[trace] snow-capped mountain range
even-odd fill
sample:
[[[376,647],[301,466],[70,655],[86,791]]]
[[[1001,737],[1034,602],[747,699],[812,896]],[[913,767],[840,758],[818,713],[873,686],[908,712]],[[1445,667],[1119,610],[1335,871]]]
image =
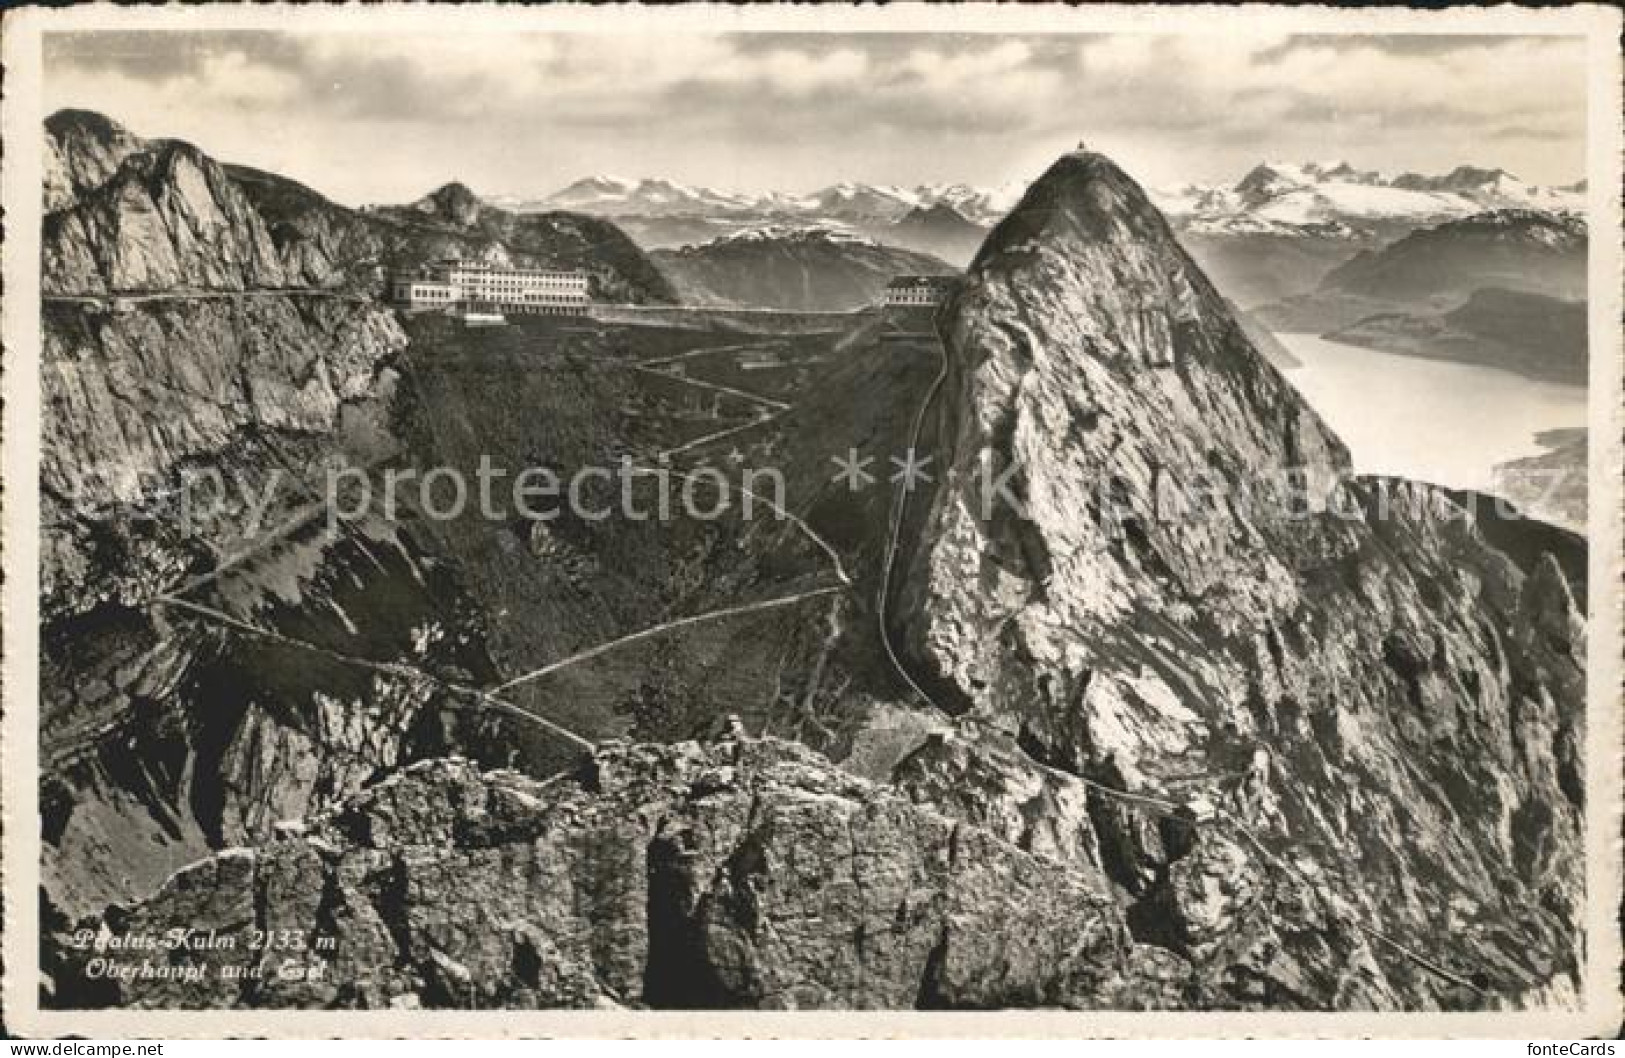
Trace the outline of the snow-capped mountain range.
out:
[[[628,179],[614,176],[592,176],[575,182],[539,201],[512,203],[523,211],[562,209],[608,216],[750,216],[893,222],[915,209],[947,204],[976,224],[991,225],[1010,210],[1025,189],[1025,183],[1012,183],[993,188],[982,188],[960,183],[916,186],[912,188],[847,181],[802,195],[781,192],[743,193],[683,184],[659,178]]]
[[[1543,186],[1526,183],[1503,169],[1463,165],[1436,176],[1409,172],[1392,175],[1337,162],[1260,163],[1235,182],[1148,189],[1153,199],[1181,231],[1205,236],[1286,235],[1326,240],[1392,238],[1412,229],[1493,209],[1533,209],[1549,213],[1579,212],[1584,209],[1585,185]],[[500,199],[493,202],[521,212],[568,210],[615,218],[644,246],[687,245],[763,225],[848,231],[910,246],[900,222],[919,224],[928,214],[938,228],[950,223],[971,232],[989,229],[1018,202],[1026,187],[1019,181],[988,188],[959,183],[903,186],[847,181],[804,194],[775,191],[746,193],[661,179],[592,175],[539,200]],[[957,243],[979,244],[979,238],[965,239],[961,231],[945,249],[944,237],[925,238],[916,248],[969,260]],[[942,212],[950,208],[964,223]]]
[[[1473,214],[1489,209],[1520,208],[1554,212],[1581,212],[1586,201],[1583,183],[1562,187],[1531,185],[1504,170],[1461,166],[1445,174],[1431,176],[1408,172],[1393,176],[1356,168],[1346,162],[1268,163],[1258,165],[1233,185],[1190,185],[1151,191],[1160,208],[1186,230],[1216,234],[1295,233],[1307,229],[1321,235],[1354,234],[1373,223],[1423,224]]]

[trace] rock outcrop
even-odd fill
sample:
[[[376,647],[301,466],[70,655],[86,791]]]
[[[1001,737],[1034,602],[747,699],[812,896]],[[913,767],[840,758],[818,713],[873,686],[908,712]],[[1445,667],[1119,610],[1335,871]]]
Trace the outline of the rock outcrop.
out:
[[[155,967],[199,967],[193,980],[138,976],[95,999],[127,1006],[227,1007],[232,1006],[509,1008],[635,1006],[771,1009],[1145,1005],[1178,990],[1179,960],[1133,945],[1102,876],[1074,870],[906,799],[893,789],[849,776],[803,746],[769,739],[604,747],[579,774],[542,782],[449,759],[413,765],[325,815],[282,830],[283,839],[256,849],[233,849],[177,872],[144,906],[107,916],[101,943],[117,951],[120,939],[197,929],[199,944],[148,958]],[[254,929],[301,939],[298,949],[248,951]]]
[[[1170,946],[1228,979],[1238,1001],[1263,993],[1304,1005],[1359,1005],[1332,984],[1349,976],[1340,941],[1356,922],[1405,942],[1443,975],[1407,955],[1386,952],[1381,975],[1363,994],[1405,1006],[1507,1003],[1575,973],[1582,860],[1578,766],[1583,720],[1583,644],[1572,608],[1549,572],[1531,579],[1488,545],[1446,496],[1425,486],[1349,478],[1344,447],[1247,340],[1228,309],[1136,185],[1102,156],[1080,153],[1060,160],[991,236],[940,322],[950,347],[940,450],[952,483],[939,493],[898,603],[899,622],[923,681],[943,706],[1006,728],[1034,759],[1115,788],[1222,804],[1246,829],[1172,844],[1119,812],[1097,812],[1096,826],[1142,939]],[[1291,927],[1264,956],[1242,958],[1226,948],[1232,922],[1260,900]],[[1263,885],[1259,859],[1290,868]]]
[[[106,183],[129,155],[146,149],[146,143],[101,114],[80,110],[63,110],[47,118],[44,163],[44,212],[50,214],[71,206],[84,194]]]
[[[81,189],[75,203],[45,217],[43,237],[42,288],[46,294],[63,295],[182,290],[233,291],[287,286],[281,262],[262,219],[221,166],[196,148],[180,142],[164,142],[127,155],[106,181],[93,189]]]

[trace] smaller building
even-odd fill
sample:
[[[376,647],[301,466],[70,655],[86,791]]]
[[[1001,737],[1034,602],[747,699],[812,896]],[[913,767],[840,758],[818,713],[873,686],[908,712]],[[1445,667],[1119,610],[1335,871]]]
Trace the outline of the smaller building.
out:
[[[954,277],[941,275],[903,275],[894,277],[888,284],[884,293],[884,304],[888,306],[915,307],[937,307],[953,289],[955,281]]]

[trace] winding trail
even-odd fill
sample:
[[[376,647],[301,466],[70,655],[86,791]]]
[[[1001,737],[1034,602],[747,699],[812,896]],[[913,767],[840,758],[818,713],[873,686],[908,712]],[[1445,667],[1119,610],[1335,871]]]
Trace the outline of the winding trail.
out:
[[[625,365],[631,370],[665,380],[678,382],[740,398],[780,411],[786,410],[790,407],[787,403],[729,386],[662,371],[636,363],[629,363]]]
[[[759,341],[721,346],[702,347],[675,354],[634,361],[639,366],[651,368],[705,356],[735,353],[760,349],[764,350],[785,344],[779,341],[769,340]]]
[[[595,743],[536,713],[495,697],[494,693],[439,677],[419,667],[395,662],[381,662],[338,651],[296,638],[233,616],[213,607],[170,596],[161,596],[153,600],[152,606],[179,609],[241,633],[321,656],[333,661],[396,678],[423,680],[452,693],[475,700],[483,706],[512,715],[541,727],[577,747],[589,752],[596,748]]]
[[[799,531],[828,557],[842,586],[850,586],[854,583],[846,570],[836,549],[804,520],[774,500],[750,489],[742,483],[735,486],[743,493],[769,506],[777,514],[797,527]],[[692,472],[633,466],[629,472],[638,476],[671,476],[690,481],[699,480],[697,472]]]
[[[603,655],[627,645],[661,635],[669,631],[730,617],[794,605],[808,599],[843,591],[845,586],[826,586],[763,601],[724,608],[662,623],[606,642],[589,649],[556,661],[491,688],[487,694],[497,694],[536,680],[565,668]]]
[[[783,415],[784,411],[776,411],[745,423],[732,426],[716,432],[704,435],[674,448],[662,450],[659,454],[661,458],[682,454],[710,443],[765,425],[778,419]]]

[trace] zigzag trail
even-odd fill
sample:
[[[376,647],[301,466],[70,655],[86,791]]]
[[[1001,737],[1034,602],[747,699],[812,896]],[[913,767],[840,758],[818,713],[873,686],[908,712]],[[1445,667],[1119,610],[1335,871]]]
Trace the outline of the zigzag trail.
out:
[[[595,743],[540,715],[495,697],[493,693],[445,679],[416,666],[390,662],[380,662],[337,651],[242,620],[212,607],[169,596],[159,596],[150,605],[180,609],[237,631],[299,650],[317,654],[331,660],[393,677],[424,680],[454,694],[472,698],[487,707],[510,714],[539,726],[587,752],[596,749]]]

